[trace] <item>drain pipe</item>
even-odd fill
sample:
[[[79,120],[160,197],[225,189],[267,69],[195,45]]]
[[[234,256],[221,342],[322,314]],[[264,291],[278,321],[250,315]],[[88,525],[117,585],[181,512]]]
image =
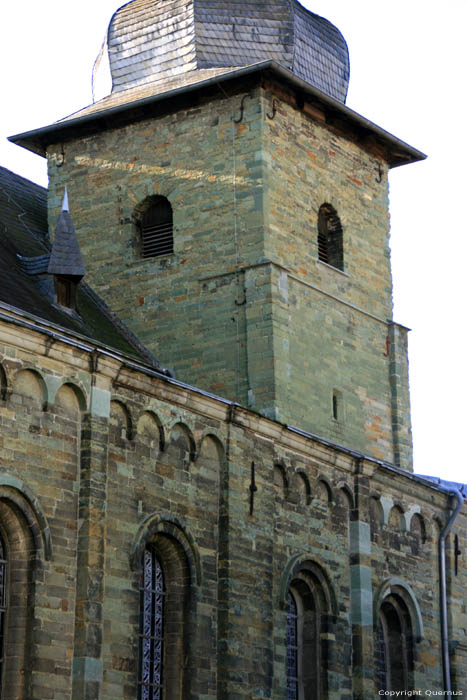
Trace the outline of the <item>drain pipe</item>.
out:
[[[440,603],[441,625],[442,654],[444,689],[447,692],[451,692],[451,678],[449,648],[448,613],[446,579],[446,539],[450,532],[453,524],[463,504],[463,497],[458,489],[449,490],[449,494],[457,498],[457,504],[448,521],[440,535],[439,542],[439,565],[440,587]]]

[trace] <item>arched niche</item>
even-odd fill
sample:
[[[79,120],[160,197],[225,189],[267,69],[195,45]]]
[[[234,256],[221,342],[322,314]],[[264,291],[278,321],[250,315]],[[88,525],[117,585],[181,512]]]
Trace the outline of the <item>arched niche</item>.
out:
[[[221,440],[214,433],[206,433],[203,437],[200,444],[196,458],[196,461],[206,461],[219,466],[223,461],[225,457],[225,449]]]
[[[202,509],[203,516],[207,513],[211,514],[210,520],[216,523],[219,506],[219,484],[221,480],[221,471],[225,461],[225,452],[223,444],[216,435],[210,434],[205,434],[200,444],[196,459],[190,467],[191,477],[191,487],[195,493],[195,500],[198,508]]]
[[[167,460],[174,462],[173,466],[183,466],[183,468],[188,470],[190,463],[195,460],[196,454],[196,446],[192,432],[188,426],[182,422],[176,422],[171,428],[167,444]]]
[[[391,509],[389,515],[388,524],[388,528],[396,532],[403,532],[405,529],[404,514],[401,506],[395,504]]]
[[[118,400],[112,400],[110,403],[110,419],[109,424],[111,437],[117,440],[132,440],[132,423],[130,411],[122,401]]]
[[[384,520],[384,513],[379,496],[371,496],[370,499],[370,523],[371,535],[374,542],[376,538],[381,531],[383,526]]]
[[[289,483],[287,474],[287,470],[283,462],[276,462],[273,467],[274,473],[274,484],[275,496],[280,499],[285,499],[288,497],[289,487]]]
[[[22,369],[17,371],[13,379],[11,401],[14,403],[21,404],[26,407],[31,405],[37,408],[41,409],[47,404],[47,391],[45,382],[39,372],[31,369]]]
[[[347,483],[343,482],[339,482],[336,486],[337,490],[337,497],[339,502],[350,511],[354,508],[354,498],[352,490]]]
[[[138,419],[137,428],[138,441],[148,446],[149,448],[163,451],[165,446],[164,428],[160,419],[153,411],[144,411]]]
[[[316,482],[314,491],[313,496],[313,504],[317,506],[322,509],[326,509],[332,505],[333,501],[333,491],[331,486],[328,480],[324,476],[319,476]]]
[[[298,504],[303,505],[309,505],[311,501],[311,492],[310,483],[307,475],[304,471],[300,470],[295,473],[293,482]]]
[[[82,413],[86,410],[86,399],[81,388],[70,382],[64,382],[56,393],[54,405],[57,412],[69,417],[75,418],[79,418]]]
[[[424,545],[427,539],[425,520],[420,513],[414,513],[410,519],[409,536],[409,540],[412,552],[416,556],[420,554],[421,547]]]

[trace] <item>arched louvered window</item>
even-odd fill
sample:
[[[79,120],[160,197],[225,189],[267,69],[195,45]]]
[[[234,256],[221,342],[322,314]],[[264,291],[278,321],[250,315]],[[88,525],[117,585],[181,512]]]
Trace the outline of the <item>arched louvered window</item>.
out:
[[[336,211],[330,204],[326,203],[321,205],[318,214],[318,256],[319,260],[332,266],[340,270],[344,270],[343,241],[343,232],[341,223]]]
[[[140,583],[140,618],[138,700],[161,700],[163,691],[164,621],[164,577],[162,568],[153,548],[147,547],[144,552],[143,565]]]
[[[412,633],[410,616],[404,601],[396,595],[390,595],[384,601],[380,609],[378,620],[376,646],[377,690],[394,691],[410,690],[410,678],[413,667]]]
[[[4,674],[3,671],[4,664],[5,642],[6,618],[8,592],[7,588],[8,580],[7,555],[3,539],[0,534],[0,696],[1,694],[1,688]]]
[[[327,655],[326,650],[322,648],[321,638],[326,626],[326,611],[324,597],[317,581],[307,572],[301,571],[296,573],[290,586],[287,601],[287,700],[320,700],[326,696],[327,680]]]
[[[143,258],[150,258],[169,254],[173,253],[173,217],[171,205],[167,198],[158,195],[150,197],[144,201],[139,212],[139,224],[141,236],[141,253]]]

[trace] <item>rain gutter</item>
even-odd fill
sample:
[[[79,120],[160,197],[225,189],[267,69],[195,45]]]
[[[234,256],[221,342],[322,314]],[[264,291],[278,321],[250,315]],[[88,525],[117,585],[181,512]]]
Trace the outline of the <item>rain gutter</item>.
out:
[[[457,503],[448,521],[440,535],[438,548],[439,558],[440,596],[440,612],[443,674],[444,690],[450,695],[452,690],[451,683],[451,674],[449,644],[448,613],[446,570],[446,539],[463,504],[463,497],[460,491],[455,488],[446,492],[458,499]]]

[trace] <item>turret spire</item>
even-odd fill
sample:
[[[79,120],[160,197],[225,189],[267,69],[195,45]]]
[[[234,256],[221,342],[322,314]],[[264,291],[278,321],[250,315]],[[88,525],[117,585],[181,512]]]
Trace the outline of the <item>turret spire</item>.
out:
[[[72,310],[76,310],[76,288],[85,274],[85,269],[78,241],[69,211],[68,196],[67,188],[65,188],[61,212],[58,220],[48,269],[48,273],[54,275],[55,291],[55,301],[61,306]]]

